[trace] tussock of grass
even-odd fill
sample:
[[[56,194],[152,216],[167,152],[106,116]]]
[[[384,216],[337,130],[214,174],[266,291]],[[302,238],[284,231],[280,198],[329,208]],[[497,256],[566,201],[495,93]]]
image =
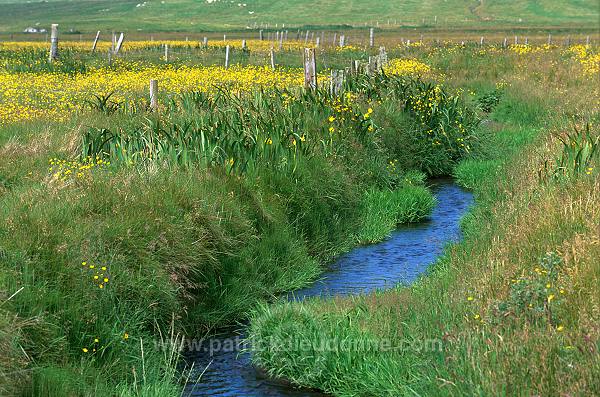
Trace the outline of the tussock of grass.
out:
[[[423,186],[415,186],[407,185],[395,190],[370,190],[366,192],[363,200],[363,204],[364,221],[357,239],[362,243],[371,243],[380,241],[387,237],[398,224],[416,222],[421,220],[430,214],[436,203],[435,198],[427,188]]]
[[[499,160],[481,160],[469,159],[460,163],[454,170],[454,177],[458,184],[468,189],[473,189],[484,179],[497,176],[501,163]]]

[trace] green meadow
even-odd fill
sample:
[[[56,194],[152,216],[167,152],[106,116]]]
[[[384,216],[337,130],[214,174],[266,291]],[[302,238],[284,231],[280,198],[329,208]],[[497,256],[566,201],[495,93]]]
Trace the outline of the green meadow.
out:
[[[184,340],[207,338],[225,328],[247,323],[253,365],[275,379],[338,396],[439,396],[504,395],[581,396],[600,395],[600,207],[600,50],[597,43],[597,1],[515,1],[295,2],[258,1],[246,3],[171,1],[130,2],[53,0],[37,3],[0,0],[0,381],[1,396],[181,396],[187,382],[202,382],[185,360]],[[314,283],[339,256],[357,247],[386,240],[398,226],[428,221],[437,203],[432,180],[445,177],[474,194],[474,204],[461,221],[462,240],[446,246],[443,253],[415,283],[365,294],[290,302],[280,296]],[[302,68],[304,47],[315,44],[292,38],[281,48],[253,36],[242,50],[240,32],[253,23],[327,30],[327,37],[346,31],[351,43],[342,49],[328,40],[315,49],[318,84],[307,84]],[[51,61],[42,36],[7,36],[38,24],[60,23],[59,57]],[[93,54],[89,35],[99,29],[129,32],[122,53],[108,57],[110,44],[104,39]],[[366,26],[378,25],[376,47],[365,46]],[[207,46],[181,37],[206,31],[211,40]],[[531,32],[529,43],[512,44],[512,31]],[[329,84],[332,70],[345,70],[345,80],[338,86]],[[160,89],[152,103],[148,90],[152,78]],[[71,40],[70,27],[89,41]],[[229,67],[223,67],[226,48],[231,51]],[[233,41],[216,40],[230,30]],[[348,342],[367,348],[344,349]],[[306,348],[280,350],[280,345]],[[388,61],[379,55],[384,44]]]
[[[2,12],[0,16],[0,32],[20,32],[28,26],[48,26],[52,23],[59,23],[67,30],[94,32],[98,30],[145,31],[196,32],[220,30],[241,30],[258,25],[283,28],[284,23],[288,28],[305,27],[357,27],[376,26],[383,29],[403,27],[478,28],[537,28],[542,27],[597,28],[600,10],[596,0],[545,0],[537,1],[525,0],[505,1],[425,0],[384,1],[380,0],[350,1],[300,1],[250,0],[246,2],[216,1],[212,2],[184,0],[151,1],[69,0],[52,0],[47,2],[2,0]]]

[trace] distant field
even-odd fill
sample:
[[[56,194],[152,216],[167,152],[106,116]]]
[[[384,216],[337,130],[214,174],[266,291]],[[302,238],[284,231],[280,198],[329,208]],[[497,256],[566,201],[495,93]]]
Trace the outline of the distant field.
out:
[[[292,1],[272,0],[207,1],[181,0],[126,0],[122,1],[106,0],[53,0],[41,2],[34,1],[0,0],[0,32],[19,32],[29,26],[47,27],[51,23],[60,23],[62,31],[70,29],[87,32],[99,29],[112,29],[130,31],[181,31],[236,30],[263,25],[269,23],[269,27],[315,26],[330,27],[338,25],[393,27],[406,26],[499,28],[504,27],[534,27],[545,26],[575,28],[591,28],[598,27],[600,5],[598,0],[517,0],[513,1],[419,0],[366,0],[362,1],[346,0],[327,1],[305,0]]]

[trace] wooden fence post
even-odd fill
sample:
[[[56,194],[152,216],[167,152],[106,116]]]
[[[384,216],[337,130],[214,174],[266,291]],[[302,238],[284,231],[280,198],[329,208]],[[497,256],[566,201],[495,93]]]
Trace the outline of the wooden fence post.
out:
[[[58,24],[52,24],[51,27],[51,42],[49,58],[49,62],[52,62],[58,58]]]
[[[503,43],[503,48],[507,48],[508,44],[508,40],[507,37],[505,37]]]
[[[124,39],[124,33],[120,33],[120,35],[115,48],[115,54],[116,56],[119,52],[122,46]]]
[[[384,46],[380,46],[379,51],[379,64],[380,68],[381,68],[386,65],[387,65],[388,61],[388,56],[386,50]]]
[[[377,71],[377,58],[379,57],[373,56],[369,56],[368,61],[367,70],[367,74],[371,76],[372,75],[374,75]]]
[[[264,33],[262,29],[260,30],[259,31],[259,39],[260,41],[264,41]]]
[[[304,63],[303,61],[304,68],[304,72],[305,88],[311,90],[317,90],[317,79],[316,56],[316,52],[314,48],[304,48]]]
[[[369,33],[369,46],[372,47],[374,46],[374,28],[370,28]]]
[[[169,58],[169,53],[168,44],[164,44],[164,54],[165,62],[168,62]]]
[[[275,52],[272,46],[270,52],[270,58],[271,68],[274,72],[276,63],[275,58]]]
[[[320,45],[320,37],[316,37],[315,48],[318,48]]]
[[[344,71],[342,70],[332,70],[331,72],[330,89],[330,94],[334,96],[338,96],[342,92],[344,79]]]
[[[101,32],[99,31],[98,30],[94,40],[92,47],[92,53],[94,53],[96,49],[99,38]]]
[[[345,45],[345,35],[343,34],[340,35],[339,45],[342,49]]]
[[[154,79],[150,79],[150,107],[151,111],[156,111],[158,108],[158,81]]]
[[[225,58],[225,68],[227,69],[229,66],[230,47],[230,45],[227,45],[226,47]]]
[[[208,37],[203,37],[203,45],[206,49],[208,46]]]

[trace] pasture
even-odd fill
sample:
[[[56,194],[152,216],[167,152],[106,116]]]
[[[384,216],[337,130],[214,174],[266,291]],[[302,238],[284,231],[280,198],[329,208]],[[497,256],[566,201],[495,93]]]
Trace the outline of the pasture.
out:
[[[48,58],[49,42],[18,37],[0,43],[0,395],[81,395],[158,396],[179,395],[192,373],[183,365],[181,345],[188,338],[204,338],[221,328],[249,320],[249,337],[256,348],[252,360],[270,375],[336,395],[463,395],[484,394],[589,395],[600,394],[598,348],[600,313],[599,299],[600,101],[600,56],[597,33],[583,31],[519,34],[449,31],[376,31],[374,47],[369,45],[368,29],[304,30],[300,33],[268,30],[232,33],[139,33],[128,36],[118,54],[104,35],[93,52],[90,33],[99,26],[123,27],[134,3],[121,2],[117,20],[94,19],[106,4],[95,0],[80,18],[87,20],[82,38],[60,35],[57,59]],[[346,298],[316,298],[294,303],[278,297],[315,281],[331,260],[359,245],[384,241],[398,225],[426,221],[437,203],[429,183],[434,178],[453,178],[459,185],[474,192],[476,204],[462,221],[463,240],[449,245],[442,256],[415,284]],[[460,1],[466,19],[500,14],[497,24],[531,13],[540,25],[591,21],[597,14],[593,4],[584,0],[544,14],[525,6],[502,8],[492,2],[471,10]],[[370,17],[371,3],[332,10],[323,4],[300,3],[292,25],[360,24]],[[30,3],[1,4],[0,31],[16,29],[16,23],[41,20],[47,6],[60,11],[62,25],[70,25],[72,2],[52,1],[34,9]],[[442,342],[441,350],[323,351],[315,348],[320,342],[350,340],[361,342],[433,340]],[[247,14],[236,18],[225,11],[182,31],[246,24]],[[309,348],[282,352],[275,347],[281,342],[308,343]],[[178,18],[166,18],[143,29],[173,29]],[[261,4],[265,16],[281,14],[279,3]],[[421,20],[427,1],[419,14],[405,14],[402,6],[389,12]],[[151,22],[154,4],[149,2],[142,20]],[[186,1],[168,6],[179,18]],[[457,17],[450,4],[435,11]],[[197,7],[225,7],[225,3],[201,4]],[[367,7],[357,20],[357,7]]]

